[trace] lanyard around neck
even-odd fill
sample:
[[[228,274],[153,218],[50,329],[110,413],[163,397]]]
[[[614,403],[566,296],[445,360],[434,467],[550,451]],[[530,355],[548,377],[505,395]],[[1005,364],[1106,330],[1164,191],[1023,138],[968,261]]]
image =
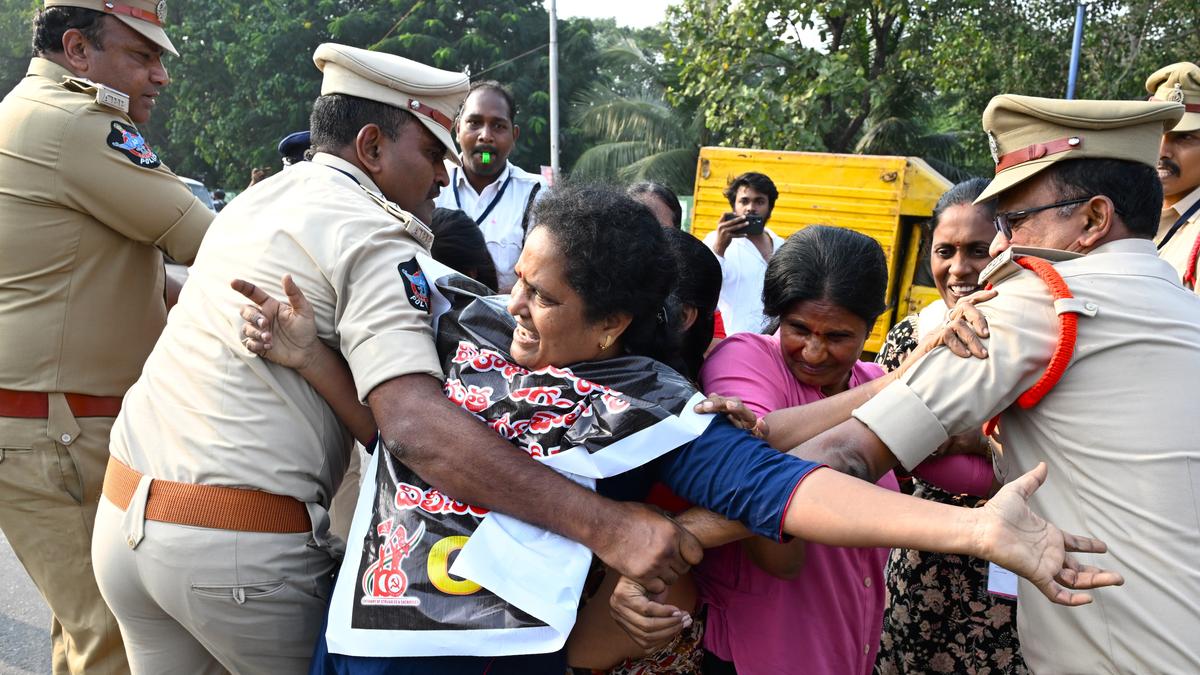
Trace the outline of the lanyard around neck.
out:
[[[498,203],[503,196],[512,179],[512,172],[510,171],[508,176],[503,183],[492,200],[485,209],[475,220],[477,225],[481,225]],[[459,210],[463,210],[458,189],[458,169],[455,167],[452,182],[456,204]]]
[[[1157,246],[1158,250],[1162,250],[1176,233],[1190,217],[1200,210],[1200,200],[1197,200],[1191,207],[1181,215],[1168,231],[1164,238]]]

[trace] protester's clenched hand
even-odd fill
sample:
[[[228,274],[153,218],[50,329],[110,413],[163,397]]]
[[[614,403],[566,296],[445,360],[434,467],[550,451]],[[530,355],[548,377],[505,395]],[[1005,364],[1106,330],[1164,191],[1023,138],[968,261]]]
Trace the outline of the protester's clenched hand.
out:
[[[606,520],[612,525],[596,536],[593,551],[607,565],[623,575],[631,578],[653,593],[660,593],[702,558],[703,550],[696,538],[673,521],[643,504],[631,502],[612,502],[613,511]]]
[[[981,508],[966,511],[978,517],[976,525],[976,555],[992,561],[1029,580],[1048,598],[1056,604],[1075,606],[1091,603],[1091,594],[1068,591],[1124,584],[1124,580],[1118,573],[1079,563],[1068,554],[1072,552],[1106,553],[1106,545],[1099,540],[1063,532],[1028,509],[1028,500],[1047,478],[1046,463],[1040,463],[1036,468],[1006,485]]]
[[[255,304],[242,306],[240,314],[244,321],[241,332],[243,336],[242,342],[248,350],[277,364],[301,370],[309,366],[316,357],[321,345],[318,340],[313,308],[290,274],[282,277],[282,287],[288,298],[288,303],[282,303],[263,290],[250,282],[239,279],[232,281],[230,286]]]
[[[735,427],[749,431],[757,438],[765,440],[769,434],[769,428],[767,422],[748,409],[742,400],[736,397],[727,397],[714,393],[709,393],[706,398],[695,406],[694,411],[701,414],[724,414]]]
[[[620,577],[609,600],[611,616],[637,645],[648,652],[664,645],[693,623],[692,617],[681,609],[661,602],[665,596],[665,592],[652,595],[637,582],[626,577]]]

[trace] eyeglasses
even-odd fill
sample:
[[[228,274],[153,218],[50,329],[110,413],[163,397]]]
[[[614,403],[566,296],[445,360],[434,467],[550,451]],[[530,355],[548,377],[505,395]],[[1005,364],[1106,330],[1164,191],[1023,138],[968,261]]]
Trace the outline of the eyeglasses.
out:
[[[1042,206],[1015,211],[997,212],[994,217],[994,225],[998,233],[1003,234],[1006,239],[1012,239],[1012,225],[1036,213],[1055,208],[1082,204],[1089,201],[1093,197],[1075,199],[1062,201]]]

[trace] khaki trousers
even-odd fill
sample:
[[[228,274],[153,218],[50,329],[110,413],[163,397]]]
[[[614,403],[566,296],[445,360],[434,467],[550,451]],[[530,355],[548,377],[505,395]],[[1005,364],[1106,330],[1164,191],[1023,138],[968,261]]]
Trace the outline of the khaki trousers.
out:
[[[91,536],[107,458],[112,418],[73,418],[62,394],[51,394],[49,419],[0,418],[0,526],[16,554],[52,611],[51,631],[53,674],[117,675],[129,672],[118,626],[98,590],[92,569]]]
[[[144,480],[124,513],[105,497],[99,502],[93,546],[97,580],[121,627],[134,675],[153,675],[225,673],[285,675],[306,673],[326,610],[334,562],[327,551],[311,546],[312,534],[269,534],[210,529],[143,520],[148,482]]]

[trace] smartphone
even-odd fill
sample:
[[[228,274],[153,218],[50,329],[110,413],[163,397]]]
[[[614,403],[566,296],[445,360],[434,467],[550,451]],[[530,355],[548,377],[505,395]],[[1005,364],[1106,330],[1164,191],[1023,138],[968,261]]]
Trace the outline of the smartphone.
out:
[[[738,233],[747,235],[760,234],[764,231],[764,226],[765,222],[764,217],[760,215],[748,214],[745,217],[746,226]]]

